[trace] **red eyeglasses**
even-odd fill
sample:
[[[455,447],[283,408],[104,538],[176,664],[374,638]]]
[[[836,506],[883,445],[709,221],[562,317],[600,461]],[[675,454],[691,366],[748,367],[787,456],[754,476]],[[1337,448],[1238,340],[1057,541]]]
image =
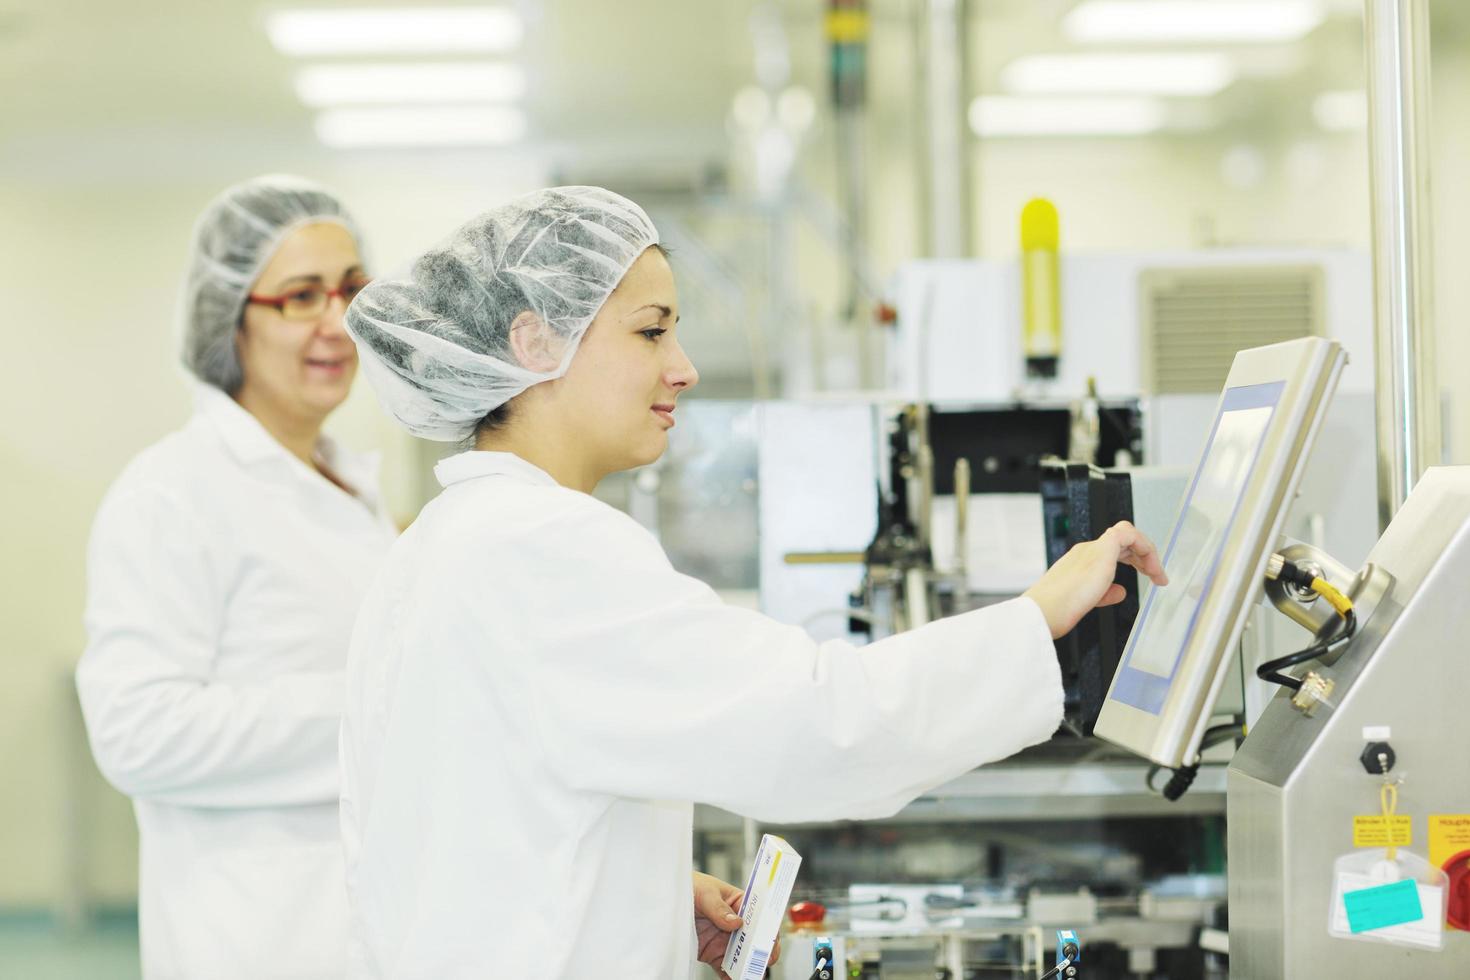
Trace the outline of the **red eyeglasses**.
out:
[[[278,296],[259,296],[251,293],[247,297],[248,303],[270,307],[279,311],[288,320],[310,320],[321,316],[327,309],[332,298],[340,297],[346,305],[372,281],[366,277],[354,277],[343,281],[336,289],[329,289],[320,284],[304,285]]]

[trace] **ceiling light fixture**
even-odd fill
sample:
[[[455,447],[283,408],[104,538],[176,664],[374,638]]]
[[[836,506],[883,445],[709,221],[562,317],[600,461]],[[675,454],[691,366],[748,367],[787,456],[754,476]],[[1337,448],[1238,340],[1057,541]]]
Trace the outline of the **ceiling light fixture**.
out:
[[[1141,97],[1059,98],[980,96],[972,101],[968,111],[968,119],[973,133],[983,138],[1029,136],[1128,136],[1152,133],[1163,128],[1167,117],[1166,107],[1159,99]]]
[[[1088,0],[1076,6],[1062,21],[1063,34],[1076,43],[1263,43],[1296,41],[1317,28],[1327,17],[1326,5],[1319,0]]]
[[[1206,52],[1153,53],[1090,53],[1029,55],[1014,60],[1001,70],[1000,81],[1003,88],[1013,94],[1060,95],[1145,94],[1151,95],[1206,96],[1216,94],[1235,80],[1237,72],[1233,62],[1223,54]]]
[[[282,53],[293,56],[474,52],[505,53],[519,47],[524,34],[524,23],[514,10],[498,7],[447,7],[443,8],[305,9],[274,11],[267,16],[266,29],[272,44]]]
[[[427,63],[423,64],[337,64],[308,66],[296,72],[294,82],[297,95],[304,104],[317,108],[344,105],[412,103],[511,102],[522,98],[528,89],[524,71],[518,65],[483,63]]]

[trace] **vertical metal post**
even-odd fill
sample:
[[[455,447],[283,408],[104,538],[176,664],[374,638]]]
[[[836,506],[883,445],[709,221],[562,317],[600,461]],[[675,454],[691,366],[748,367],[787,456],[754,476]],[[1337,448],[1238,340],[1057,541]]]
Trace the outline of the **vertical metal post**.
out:
[[[971,223],[966,122],[966,31],[965,0],[925,0],[922,33],[926,167],[926,209],[929,257],[967,257],[971,250]]]
[[[1366,56],[1369,108],[1369,136],[1375,306],[1375,352],[1379,509],[1380,529],[1386,527],[1426,468],[1440,462],[1440,400],[1434,357],[1432,238],[1429,168],[1429,0],[1365,0]]]
[[[864,389],[876,384],[874,364],[874,324],[870,308],[872,297],[866,292],[861,271],[866,261],[869,187],[867,160],[867,115],[866,110],[868,43],[871,28],[867,0],[827,0],[826,30],[830,46],[831,91],[837,147],[836,164],[842,220],[837,224],[844,262],[841,318],[857,329],[858,383]]]

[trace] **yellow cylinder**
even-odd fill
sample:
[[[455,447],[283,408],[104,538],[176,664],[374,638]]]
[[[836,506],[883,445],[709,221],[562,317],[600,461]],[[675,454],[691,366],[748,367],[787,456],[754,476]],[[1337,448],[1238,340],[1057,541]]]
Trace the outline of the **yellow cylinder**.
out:
[[[1023,207],[1020,224],[1022,261],[1023,337],[1028,376],[1050,378],[1056,376],[1061,352],[1062,333],[1061,324],[1059,259],[1059,219],[1055,206],[1046,198],[1034,198]]]

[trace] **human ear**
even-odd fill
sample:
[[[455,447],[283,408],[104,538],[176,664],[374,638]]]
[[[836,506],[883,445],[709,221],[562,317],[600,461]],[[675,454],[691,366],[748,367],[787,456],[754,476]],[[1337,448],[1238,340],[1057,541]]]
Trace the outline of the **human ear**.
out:
[[[560,344],[544,320],[530,310],[517,314],[511,325],[509,335],[511,350],[522,367],[535,372],[550,373],[560,366]]]

